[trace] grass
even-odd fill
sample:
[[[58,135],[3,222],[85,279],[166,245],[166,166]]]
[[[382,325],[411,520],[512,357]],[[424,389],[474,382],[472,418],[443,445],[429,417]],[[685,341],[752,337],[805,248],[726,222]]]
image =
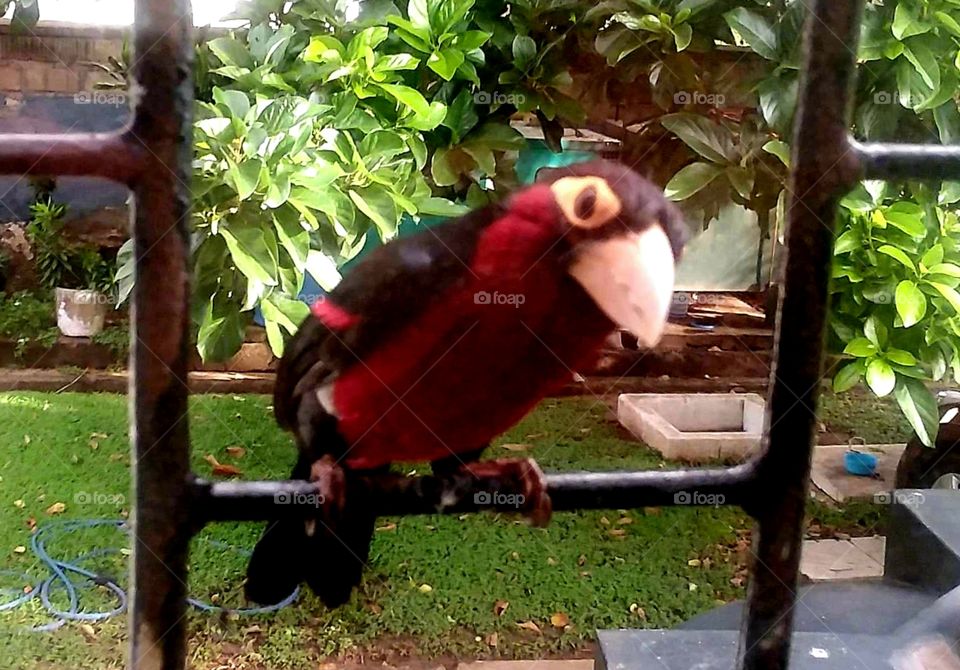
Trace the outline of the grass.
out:
[[[314,666],[325,657],[358,653],[394,659],[405,655],[526,658],[583,652],[598,627],[667,627],[743,595],[743,570],[749,521],[737,508],[665,508],[556,514],[548,529],[534,529],[512,516],[484,514],[455,517],[411,517],[380,520],[365,583],[347,606],[331,612],[308,593],[295,606],[267,616],[189,614],[192,667],[282,668]],[[29,548],[31,527],[65,519],[121,519],[129,509],[129,463],[125,397],[115,395],[19,393],[0,393],[0,570],[29,574],[29,578],[0,571],[0,586],[21,589],[43,575]],[[605,405],[589,398],[548,400],[488,451],[492,456],[532,455],[548,470],[668,467],[655,453],[629,440],[612,419]],[[260,396],[207,396],[191,398],[193,469],[209,475],[208,455],[240,468],[245,479],[286,477],[294,454],[290,440],[273,425],[268,399]],[[53,633],[21,633],[22,627],[47,621],[33,600],[23,607],[0,613],[0,656],[27,670],[66,667],[119,668],[126,665],[124,617],[84,626],[72,623]],[[194,541],[189,589],[196,598],[239,607],[246,553],[259,535],[260,523],[211,526]],[[827,397],[823,411],[832,430],[846,430],[877,441],[902,440],[903,428],[886,407],[871,400]],[[876,505],[858,505],[835,509],[814,503],[810,519],[823,529],[869,532],[880,518]],[[97,529],[50,538],[52,555],[71,558],[99,546],[125,548],[126,538],[116,530]],[[93,560],[101,571],[122,575],[127,557],[120,552]],[[110,606],[103,589],[82,595],[91,606]],[[528,444],[522,453],[501,446]],[[58,590],[53,601],[66,602]]]

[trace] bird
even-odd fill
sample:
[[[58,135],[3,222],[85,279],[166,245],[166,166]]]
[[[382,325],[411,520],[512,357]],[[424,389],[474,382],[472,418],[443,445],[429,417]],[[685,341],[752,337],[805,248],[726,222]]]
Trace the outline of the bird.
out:
[[[361,580],[377,518],[365,496],[348,497],[350,479],[386,471],[395,463],[430,462],[435,473],[464,473],[475,476],[512,472],[524,482],[524,511],[538,524],[549,520],[550,504],[542,473],[532,459],[479,460],[492,440],[515,424],[543,398],[569,382],[575,372],[595,362],[606,338],[619,327],[631,332],[642,346],[654,347],[665,327],[677,263],[689,233],[681,214],[658,187],[623,164],[609,160],[596,160],[539,172],[535,183],[495,203],[444,223],[390,241],[364,256],[333,290],[312,305],[308,316],[287,345],[277,368],[273,408],[278,425],[294,434],[298,456],[290,478],[314,482],[323,497],[317,515],[269,521],[251,555],[244,588],[247,599],[260,603],[279,603],[304,581],[331,609],[347,602]]]

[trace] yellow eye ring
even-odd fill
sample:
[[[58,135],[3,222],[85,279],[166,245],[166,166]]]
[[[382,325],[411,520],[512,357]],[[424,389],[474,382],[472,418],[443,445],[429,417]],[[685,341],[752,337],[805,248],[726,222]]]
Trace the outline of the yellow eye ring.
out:
[[[549,186],[565,218],[575,227],[586,229],[595,229],[607,223],[621,213],[622,203],[603,178],[592,176],[585,177],[566,177],[559,179]]]

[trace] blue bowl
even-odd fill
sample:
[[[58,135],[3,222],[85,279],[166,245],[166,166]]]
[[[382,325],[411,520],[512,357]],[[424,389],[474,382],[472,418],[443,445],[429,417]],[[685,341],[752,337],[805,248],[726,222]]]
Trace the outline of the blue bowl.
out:
[[[844,463],[846,471],[850,474],[857,476],[871,476],[875,473],[878,460],[877,456],[867,453],[850,450],[844,453]]]

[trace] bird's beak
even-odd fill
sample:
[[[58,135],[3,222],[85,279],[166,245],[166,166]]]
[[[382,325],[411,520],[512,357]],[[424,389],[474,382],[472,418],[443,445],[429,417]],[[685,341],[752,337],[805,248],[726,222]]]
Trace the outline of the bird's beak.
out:
[[[674,284],[674,257],[668,237],[660,225],[655,224],[640,232],[630,232],[607,239],[585,242],[579,250],[569,272],[583,287],[605,314],[618,325],[637,336],[639,344],[650,348],[659,341],[665,327]]]

